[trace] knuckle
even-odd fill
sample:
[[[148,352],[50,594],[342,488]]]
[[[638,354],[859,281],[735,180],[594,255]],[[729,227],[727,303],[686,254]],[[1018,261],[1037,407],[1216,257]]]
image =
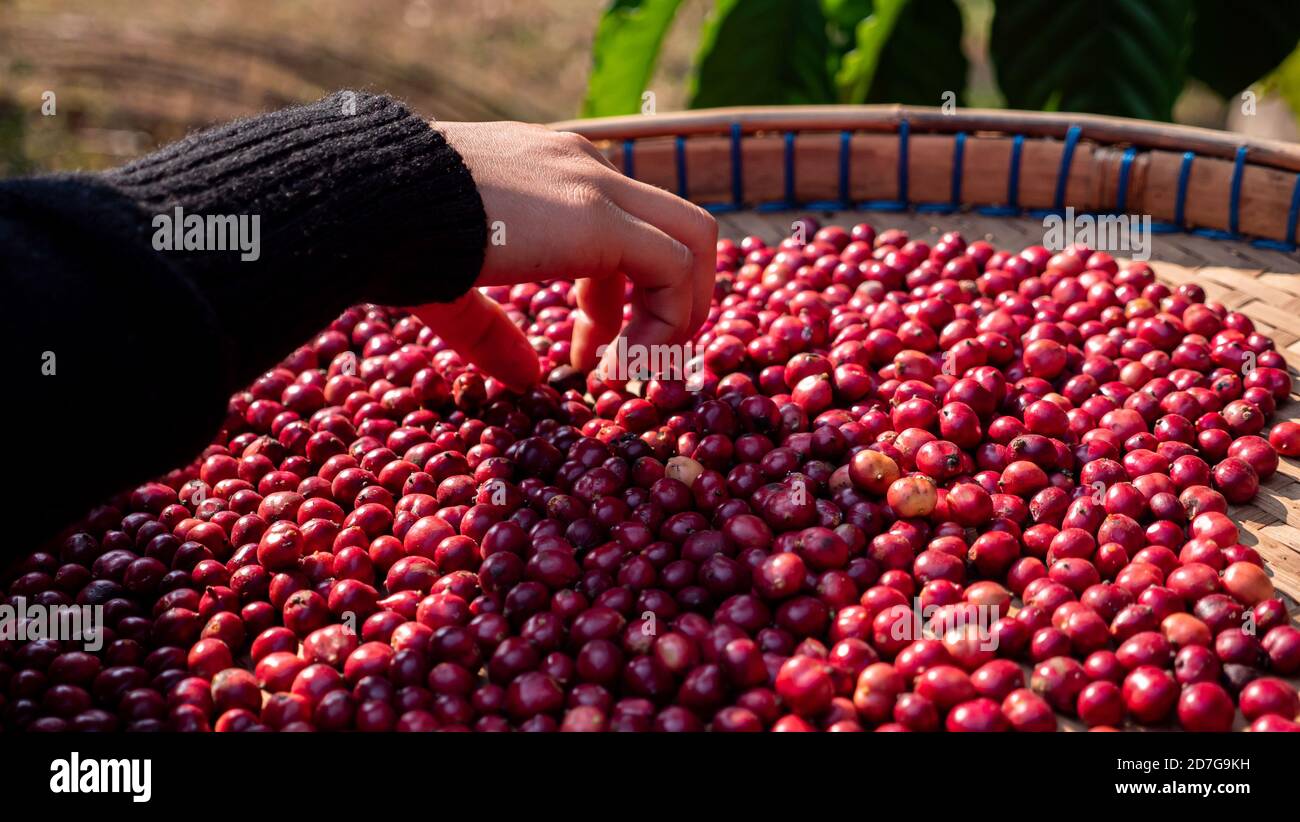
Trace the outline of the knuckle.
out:
[[[689,279],[694,266],[694,254],[687,246],[679,242],[674,241],[672,251],[674,272],[679,282]]]
[[[600,187],[589,181],[582,181],[573,183],[570,189],[570,196],[574,206],[585,212],[599,213],[607,212],[612,204]]]
[[[711,245],[717,242],[718,230],[718,225],[715,217],[702,207],[692,203],[690,205],[693,212],[693,219],[696,232],[703,238],[707,239]]]
[[[568,151],[584,152],[589,144],[589,140],[575,132],[570,131],[558,132],[561,143]]]

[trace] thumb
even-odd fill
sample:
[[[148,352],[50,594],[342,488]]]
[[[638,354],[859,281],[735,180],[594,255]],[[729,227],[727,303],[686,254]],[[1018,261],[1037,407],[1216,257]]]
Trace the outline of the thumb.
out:
[[[472,290],[451,303],[431,303],[412,308],[412,312],[435,331],[446,343],[485,372],[516,390],[522,390],[540,380],[540,365],[536,354],[524,334],[510,319],[502,307],[476,289]]]

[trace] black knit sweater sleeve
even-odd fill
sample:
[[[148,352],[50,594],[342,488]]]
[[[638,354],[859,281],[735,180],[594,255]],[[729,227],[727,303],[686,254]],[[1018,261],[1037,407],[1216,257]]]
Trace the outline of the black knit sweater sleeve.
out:
[[[389,97],[343,91],[315,103],[242,120],[188,137],[114,171],[96,175],[64,175],[0,181],[0,269],[4,282],[2,337],[19,379],[10,406],[18,415],[9,424],[10,463],[26,467],[7,499],[26,521],[16,544],[0,546],[0,554],[20,550],[57,531],[105,496],[187,461],[209,441],[224,414],[225,398],[307,339],[349,305],[363,301],[400,305],[452,300],[469,289],[481,266],[486,240],[486,216],[469,170],[438,131]],[[243,226],[242,246],[213,251],[212,235],[177,247],[173,225],[188,217]]]

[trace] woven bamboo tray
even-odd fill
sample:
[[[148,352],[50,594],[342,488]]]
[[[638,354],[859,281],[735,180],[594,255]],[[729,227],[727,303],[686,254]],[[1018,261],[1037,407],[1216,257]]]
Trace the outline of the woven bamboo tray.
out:
[[[893,106],[718,109],[689,113],[582,120],[552,125],[591,138],[622,172],[701,204],[718,216],[721,236],[737,239],[754,233],[771,242],[788,235],[793,219],[808,214],[845,226],[866,220],[879,228],[902,228],[914,238],[931,240],[951,229],[1009,250],[1044,243],[1044,216],[1066,212],[1151,215],[1151,265],[1166,284],[1199,283],[1210,298],[1251,317],[1260,332],[1273,338],[1295,374],[1300,371],[1300,259],[1295,242],[1300,207],[1300,144],[1245,139],[1224,132],[1089,115],[970,110],[946,114],[939,109]],[[1256,499],[1229,511],[1242,530],[1242,541],[1258,550],[1295,623],[1300,602],[1300,462],[1283,458],[1278,473],[1263,482]],[[1300,396],[1293,391],[1274,419],[1300,421]],[[1060,716],[1065,730],[1084,730],[1076,719]],[[1239,713],[1234,727],[1246,727]]]
[[[866,220],[879,229],[897,227],[920,239],[956,228],[969,240],[984,238],[1000,248],[1017,249],[1044,242],[1044,214],[1056,212],[1149,214],[1154,222],[1150,263],[1165,283],[1197,282],[1214,299],[1249,316],[1261,332],[1273,337],[1294,372],[1300,370],[1300,259],[1295,245],[1300,196],[1300,145],[1248,139],[1224,132],[1089,115],[970,110],[947,114],[935,108],[866,106],[732,109],[564,122],[553,126],[588,136],[625,173],[703,204],[719,216],[721,236],[736,238],[755,233],[772,242],[788,234],[793,218],[811,213],[843,226]],[[1277,589],[1286,595],[1294,616],[1300,596],[1300,462],[1284,459],[1278,473],[1264,482],[1256,499],[1230,511],[1245,532],[1242,538],[1264,557]],[[1279,406],[1277,420],[1300,420],[1300,395]]]

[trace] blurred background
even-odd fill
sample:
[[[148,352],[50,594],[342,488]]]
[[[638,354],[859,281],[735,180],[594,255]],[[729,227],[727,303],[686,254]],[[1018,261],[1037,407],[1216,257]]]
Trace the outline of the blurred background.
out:
[[[895,102],[1090,111],[1222,128],[1295,141],[1300,107],[1300,0],[628,0],[0,0],[0,173],[99,168],[123,162],[201,126],[314,98],[341,87],[388,91],[430,118],[550,121],[581,115],[641,113],[717,105],[855,102]]]

